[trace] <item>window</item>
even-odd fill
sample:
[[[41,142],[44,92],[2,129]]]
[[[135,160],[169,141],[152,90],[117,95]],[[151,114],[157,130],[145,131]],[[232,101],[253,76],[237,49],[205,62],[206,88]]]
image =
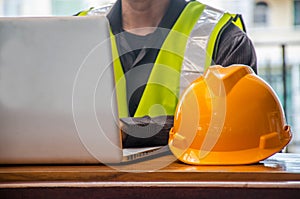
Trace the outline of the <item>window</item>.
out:
[[[294,25],[296,26],[300,26],[300,0],[294,0]]]
[[[264,2],[258,2],[255,4],[254,11],[254,24],[257,25],[267,25],[268,23],[268,4]]]

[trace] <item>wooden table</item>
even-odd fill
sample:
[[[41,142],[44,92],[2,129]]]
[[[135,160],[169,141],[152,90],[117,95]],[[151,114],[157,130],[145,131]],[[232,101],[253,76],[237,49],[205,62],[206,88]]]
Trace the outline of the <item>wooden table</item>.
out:
[[[178,161],[170,154],[152,159],[129,164],[117,165],[12,165],[0,166],[0,198],[83,198],[87,199],[92,198],[149,198],[153,199],[158,198],[235,198],[278,198],[282,199],[289,198],[300,198],[300,154],[279,153],[257,164],[233,166],[193,166],[184,164]]]

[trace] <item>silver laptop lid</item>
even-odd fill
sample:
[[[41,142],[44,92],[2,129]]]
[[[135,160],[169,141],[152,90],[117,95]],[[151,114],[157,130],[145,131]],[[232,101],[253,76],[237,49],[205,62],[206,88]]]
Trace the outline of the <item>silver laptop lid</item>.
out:
[[[0,18],[0,163],[88,163],[101,162],[106,163],[122,161],[121,138],[118,126],[116,101],[113,93],[114,89],[114,81],[108,27],[108,23],[105,17],[45,17],[41,18]]]

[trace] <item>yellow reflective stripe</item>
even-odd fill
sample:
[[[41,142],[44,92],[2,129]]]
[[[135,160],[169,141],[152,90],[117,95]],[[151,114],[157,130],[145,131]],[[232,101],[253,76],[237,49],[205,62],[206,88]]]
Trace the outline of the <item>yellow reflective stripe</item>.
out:
[[[160,50],[146,86],[138,107],[134,116],[137,117],[141,117],[147,115],[153,117],[161,115],[174,115],[178,100],[179,94],[180,74],[188,37],[193,28],[197,22],[205,7],[206,6],[196,1],[194,2],[190,2],[183,11],[172,29],[168,35]]]
[[[117,99],[118,109],[119,118],[129,117],[128,116],[128,110],[126,96],[126,81],[122,67],[119,57],[115,37],[110,29],[109,33],[110,33],[111,46],[113,62],[114,71],[115,87]],[[94,8],[92,7],[89,9],[81,12],[76,15],[79,16],[86,16],[88,13],[90,11]]]
[[[205,8],[205,5],[200,3],[196,1],[192,2],[190,2],[183,11],[182,13],[173,27],[172,30],[180,32],[188,36],[190,35],[190,33],[194,27],[200,16]]]
[[[129,117],[128,116],[128,111],[126,93],[126,81],[122,66],[120,61],[115,38],[115,37],[110,29],[110,37],[112,50],[113,64],[114,70],[115,84],[116,92],[118,107],[119,118]]]
[[[243,21],[241,17],[242,16],[238,14],[234,14],[232,15],[233,19],[232,23],[236,25],[238,27],[245,32],[246,32],[245,27]]]
[[[89,11],[90,11],[95,7],[92,7],[87,10],[81,11],[81,12],[76,15],[78,16],[86,16],[87,15]]]
[[[217,24],[212,32],[207,45],[206,52],[205,69],[203,70],[205,70],[211,65],[212,61],[213,51],[214,53],[216,41],[221,30],[231,19],[232,21],[232,16],[228,13],[224,13],[224,14]]]

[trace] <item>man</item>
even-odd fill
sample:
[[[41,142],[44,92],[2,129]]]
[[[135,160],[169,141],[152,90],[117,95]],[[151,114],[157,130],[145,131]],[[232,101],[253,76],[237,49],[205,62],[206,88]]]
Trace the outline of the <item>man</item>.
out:
[[[117,95],[120,118],[134,117],[136,122],[147,125],[154,118],[168,114],[167,122],[174,114],[180,93],[193,81],[203,73],[208,66],[218,64],[226,67],[232,64],[244,64],[250,66],[256,73],[256,56],[252,43],[243,30],[242,20],[239,15],[232,15],[205,5],[195,1],[186,2],[185,0],[118,0],[106,15],[106,8],[94,9],[77,15],[95,15],[105,13],[111,26],[114,61],[114,67],[117,85]],[[124,146],[142,146],[166,144],[168,137],[168,130],[162,130],[155,135],[142,135],[145,130],[136,135],[130,134],[128,129],[124,141]]]

